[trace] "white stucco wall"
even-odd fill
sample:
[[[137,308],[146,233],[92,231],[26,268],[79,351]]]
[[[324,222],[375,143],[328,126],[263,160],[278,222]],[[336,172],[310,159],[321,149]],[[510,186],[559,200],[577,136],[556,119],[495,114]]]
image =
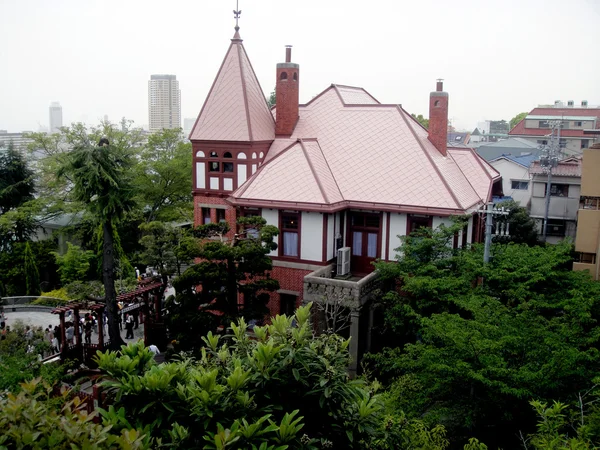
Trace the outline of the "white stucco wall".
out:
[[[264,209],[263,207],[262,212],[262,218],[265,219],[268,225],[272,225],[278,227],[279,227],[279,223],[278,210],[274,209]],[[278,254],[278,248],[270,253],[270,256],[277,256]]]
[[[389,251],[389,260],[395,260],[397,255],[394,249],[398,248],[400,245],[400,241],[398,236],[403,236],[406,234],[407,224],[407,218],[406,214],[391,213],[390,218],[390,242],[387,243]]]
[[[323,214],[314,212],[302,212],[301,223],[301,260],[322,261],[323,231]]]
[[[445,217],[433,216],[432,221],[432,228],[434,229],[438,228],[442,223],[446,226],[450,226],[452,223],[450,219],[451,218]]]
[[[527,207],[531,197],[532,189],[532,185],[527,167],[521,165],[505,159],[498,159],[489,163],[499,172],[502,177],[502,183],[504,195],[511,197],[523,207]],[[512,181],[528,181],[529,185],[527,190],[512,189]]]
[[[326,245],[327,250],[326,259],[330,260],[336,255],[334,254],[335,248],[335,232],[334,228],[335,224],[335,214],[328,214],[327,233],[327,247]]]

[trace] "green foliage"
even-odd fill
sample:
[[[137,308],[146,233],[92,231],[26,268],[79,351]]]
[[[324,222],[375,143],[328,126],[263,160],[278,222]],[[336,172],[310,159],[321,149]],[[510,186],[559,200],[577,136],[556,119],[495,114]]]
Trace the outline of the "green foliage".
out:
[[[421,124],[424,128],[428,129],[429,125],[429,119],[423,118],[425,117],[421,114],[417,115],[413,114],[410,115]]]
[[[198,227],[194,230],[194,235],[203,240],[193,255],[202,261],[190,267],[173,282],[178,296],[167,305],[169,312],[167,323],[175,339],[180,343],[182,351],[196,349],[201,345],[200,335],[214,328],[217,322],[226,325],[233,319],[241,315],[247,320],[262,320],[268,313],[266,306],[269,299],[269,293],[279,289],[279,283],[268,275],[272,267],[272,262],[268,254],[278,246],[274,241],[279,232],[276,227],[269,225],[260,217],[245,217],[237,220],[241,232],[229,241],[224,238],[229,230],[228,223],[209,224]],[[243,294],[244,306],[242,310],[238,309],[238,294]]]
[[[270,94],[267,100],[267,104],[270,109],[276,106],[276,90],[274,89]]]
[[[82,408],[78,396],[68,402],[66,391],[62,397],[63,406],[57,407],[57,402],[50,400],[51,388],[40,385],[39,379],[22,384],[22,390],[17,394],[10,394],[5,398],[0,400],[0,427],[3,431],[0,437],[0,448],[29,449],[72,449],[76,448],[87,449],[150,449],[149,438],[133,429],[123,429],[117,436],[109,426],[92,423],[93,415],[87,415]]]
[[[57,306],[65,303],[72,300],[67,293],[67,289],[63,287],[64,288],[57,289],[47,292],[42,292],[40,298],[39,298],[32,302],[32,304],[39,305],[53,306]],[[43,298],[47,296],[49,298]]]
[[[140,228],[144,234],[140,241],[144,249],[141,255],[141,261],[156,268],[161,273],[171,274],[175,272],[181,276],[181,265],[188,264],[193,260],[194,255],[198,254],[198,244],[195,238],[187,231],[180,227],[176,227],[162,222],[155,221],[140,225]]]
[[[55,258],[52,253],[55,249],[55,245],[51,240],[43,241],[12,244],[10,248],[5,251],[0,251],[0,280],[5,288],[5,295],[12,296],[25,295],[26,291],[25,250],[27,244],[28,244],[36,262],[36,267],[38,270],[39,276],[45,286],[53,286],[57,283]]]
[[[156,365],[152,353],[140,343],[123,348],[123,357],[111,352],[98,354],[99,368],[109,375],[103,385],[116,403],[108,410],[102,413],[105,425],[112,425],[115,431],[130,427],[148,431],[154,440],[169,446],[176,437],[179,448],[309,449],[324,448],[362,448],[385,449],[398,448],[392,442],[422,442],[422,448],[443,449],[445,445],[442,429],[429,430],[419,421],[398,421],[396,427],[387,427],[388,419],[384,399],[363,381],[348,379],[347,368],[350,359],[347,349],[349,342],[336,335],[313,337],[309,321],[310,305],[299,309],[294,317],[276,316],[271,325],[254,327],[255,339],[251,339],[244,319],[230,325],[231,335],[221,337],[209,333],[204,339],[205,345],[198,360],[182,358],[178,361]]]
[[[382,300],[389,341],[397,345],[371,357],[378,375],[390,383],[392,401],[410,417],[424,417],[430,423],[440,423],[446,426],[453,441],[465,440],[471,435],[500,446],[514,447],[515,423],[519,423],[525,433],[530,432],[536,421],[527,404],[531,398],[564,400],[576,394],[600,370],[600,330],[598,323],[600,308],[600,286],[592,281],[587,274],[572,271],[572,247],[567,243],[547,247],[510,244],[493,244],[493,261],[483,265],[482,249],[478,244],[467,250],[453,250],[450,245],[452,237],[460,226],[444,227],[434,231],[424,230],[403,239],[402,256],[397,263],[378,263],[377,268],[386,279],[395,281],[400,288],[384,295]]]
[[[509,130],[511,130],[522,120],[530,113],[527,112],[523,112],[518,114],[511,119],[509,123]]]
[[[187,221],[191,219],[193,213],[191,192],[192,182],[192,147],[190,142],[184,142],[181,129],[164,129],[149,136],[147,144],[142,148],[139,161],[135,168],[135,182],[138,189],[138,201],[143,206],[146,222],[159,221]]]
[[[25,328],[23,322],[15,321],[11,326],[11,331],[5,334],[0,341],[0,392],[6,390],[14,392],[20,389],[19,383],[31,380],[36,377],[40,377],[49,384],[53,384],[61,378],[67,367],[56,364],[40,364],[38,355],[48,351],[50,345],[45,340],[42,332],[38,330],[34,330],[34,338],[32,341],[33,351],[28,353],[27,348],[28,343],[24,338]]]
[[[501,223],[508,223],[510,234],[509,236],[502,236],[498,235],[493,237],[493,242],[506,244],[511,242],[519,244],[522,243],[529,245],[539,245],[537,226],[534,219],[529,216],[526,209],[522,207],[516,202],[512,200],[509,200],[496,204],[496,208],[506,208],[510,213],[506,216],[499,216],[496,220]]]
[[[34,188],[33,172],[28,166],[22,154],[17,150],[11,142],[7,149],[0,149],[0,249],[8,248],[13,241],[22,242],[26,240],[33,230],[34,219],[26,206],[33,200]]]
[[[40,291],[40,282],[39,273],[36,262],[35,257],[31,249],[29,242],[26,242],[25,246],[24,259],[24,269],[26,285],[26,295],[39,295]]]
[[[90,262],[94,257],[93,252],[88,250],[86,251],[81,249],[80,247],[68,242],[67,245],[68,246],[67,251],[64,255],[55,254],[56,259],[62,283],[67,284],[76,281],[82,281],[87,278],[90,267]]]

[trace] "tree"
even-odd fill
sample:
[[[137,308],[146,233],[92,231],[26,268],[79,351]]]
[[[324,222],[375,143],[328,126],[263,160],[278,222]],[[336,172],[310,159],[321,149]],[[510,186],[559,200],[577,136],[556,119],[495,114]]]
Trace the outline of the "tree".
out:
[[[597,350],[600,340],[600,288],[587,274],[572,271],[572,247],[567,243],[547,247],[510,244],[493,244],[494,259],[488,264],[482,264],[482,247],[476,244],[470,250],[453,250],[448,244],[456,229],[448,227],[403,238],[402,255],[397,263],[380,263],[376,266],[384,278],[397,283],[399,289],[388,292],[382,299],[389,340],[397,344],[370,358],[380,378],[390,381],[396,404],[411,417],[423,417],[446,426],[454,439],[464,439],[472,435],[505,448],[517,446],[515,423],[519,423],[526,434],[533,431],[536,419],[527,405],[531,398],[566,400],[581,390],[600,368],[600,355]]]
[[[267,103],[270,109],[273,108],[276,104],[276,89],[274,89],[270,94],[267,100]]]
[[[24,266],[24,270],[26,278],[26,295],[31,296],[40,295],[40,285],[39,272],[36,263],[35,258],[31,250],[29,242],[25,243]]]
[[[5,150],[0,148],[0,248],[6,248],[12,242],[23,242],[28,239],[34,227],[34,219],[30,206],[33,199],[35,190],[34,185],[33,172],[28,166],[21,153],[15,149],[12,141]]]
[[[147,144],[142,149],[139,162],[136,166],[136,184],[138,188],[139,200],[143,208],[146,223],[158,220],[166,221],[189,220],[193,212],[191,192],[192,182],[192,172],[191,143],[183,141],[182,129],[164,129],[149,136]]]
[[[112,347],[118,348],[123,342],[120,335],[118,309],[116,298],[115,282],[117,263],[121,254],[116,226],[126,212],[131,211],[135,205],[134,199],[135,193],[132,172],[134,161],[126,139],[112,143],[103,138],[96,147],[89,142],[80,143],[72,149],[58,174],[72,180],[73,186],[71,194],[74,200],[81,202],[96,220],[101,230],[102,254],[102,273],[108,316],[108,329]]]
[[[509,123],[509,131],[511,130],[521,121],[530,113],[527,112],[523,112],[518,114],[511,119]]]
[[[506,216],[498,216],[495,220],[502,224],[508,224],[509,236],[503,236],[499,235],[493,237],[493,242],[506,244],[511,242],[516,243],[523,243],[529,245],[536,245],[540,244],[538,237],[538,230],[534,219],[530,217],[526,209],[522,207],[516,202],[512,200],[509,200],[498,203],[495,207],[499,208],[506,208],[510,213]]]
[[[428,129],[429,125],[429,119],[423,118],[425,117],[421,114],[417,115],[413,114],[410,115],[417,120],[424,128]]]
[[[157,268],[161,274],[169,274],[176,273],[181,276],[181,266],[190,263],[198,252],[198,244],[196,239],[188,232],[182,228],[173,226],[162,222],[156,221],[140,225],[140,229],[145,233],[140,242],[144,249],[141,256],[143,262]]]
[[[77,281],[82,281],[86,279],[90,268],[90,263],[94,257],[94,252],[87,250],[88,251],[82,250],[80,247],[67,242],[67,251],[64,255],[54,254],[57,262],[62,284],[65,285]]]
[[[199,330],[208,331],[215,328],[219,323],[226,325],[231,320],[241,315],[247,320],[262,320],[268,313],[267,303],[270,297],[269,293],[279,289],[279,282],[269,277],[273,263],[268,254],[278,246],[274,241],[279,232],[276,227],[269,225],[260,217],[243,217],[238,219],[238,226],[242,229],[231,239],[226,239],[225,235],[229,232],[229,225],[225,222],[208,224],[197,227],[194,232],[202,241],[194,256],[199,258],[200,262],[190,267],[173,282],[178,295],[167,306],[169,312],[167,323],[174,338],[187,350],[199,349],[200,340]]]

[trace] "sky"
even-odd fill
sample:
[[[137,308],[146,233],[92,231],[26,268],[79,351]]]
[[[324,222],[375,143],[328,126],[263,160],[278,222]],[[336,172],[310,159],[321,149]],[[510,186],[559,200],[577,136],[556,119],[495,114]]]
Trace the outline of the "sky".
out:
[[[449,117],[456,128],[470,131],[482,120],[509,120],[518,113],[559,100],[588,101],[590,105],[600,105],[600,0],[414,0],[301,0],[239,0],[241,38],[266,96],[275,88],[275,64],[285,60],[285,44],[293,45],[292,61],[301,65],[300,102],[305,103],[333,83],[363,87],[384,104],[402,104],[407,111],[428,117],[428,99],[437,78],[444,78],[444,88],[450,95]],[[32,131],[49,126],[49,104],[57,100],[63,107],[63,125],[81,121],[95,126],[105,115],[115,123],[125,116],[139,126],[148,125],[148,82],[151,74],[175,74],[180,83],[183,118],[196,118],[233,37],[235,0],[0,0],[0,128],[9,132]]]

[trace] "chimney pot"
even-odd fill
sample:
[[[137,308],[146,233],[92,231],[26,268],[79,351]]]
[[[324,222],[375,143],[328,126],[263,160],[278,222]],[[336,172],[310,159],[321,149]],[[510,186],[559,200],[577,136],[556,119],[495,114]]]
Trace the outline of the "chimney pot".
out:
[[[443,79],[437,79],[436,90],[438,92],[443,92]]]
[[[291,62],[292,46],[290,45],[286,45],[286,63],[287,63]]]

